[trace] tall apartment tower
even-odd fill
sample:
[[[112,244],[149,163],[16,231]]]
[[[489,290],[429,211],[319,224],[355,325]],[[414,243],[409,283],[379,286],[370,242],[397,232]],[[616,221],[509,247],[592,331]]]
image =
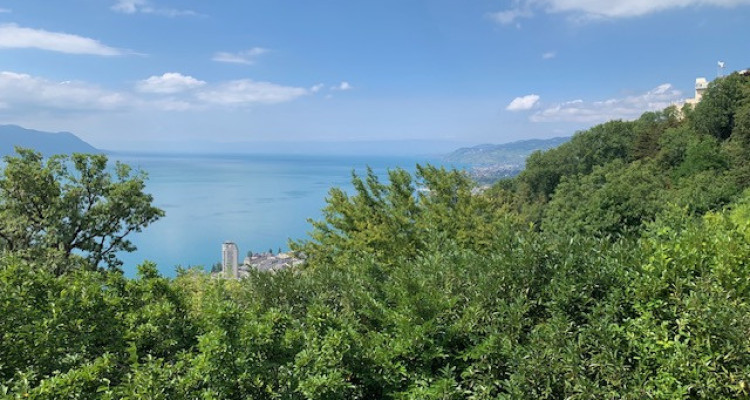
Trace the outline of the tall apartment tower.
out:
[[[239,253],[237,245],[233,242],[227,241],[222,244],[222,271],[223,275],[229,277],[238,278],[238,257]]]

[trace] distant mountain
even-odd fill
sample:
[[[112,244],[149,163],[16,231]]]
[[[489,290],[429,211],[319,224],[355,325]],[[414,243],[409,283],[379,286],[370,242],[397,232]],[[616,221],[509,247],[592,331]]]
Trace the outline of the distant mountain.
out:
[[[75,152],[84,153],[102,153],[102,151],[97,149],[71,133],[67,132],[52,133],[28,129],[14,125],[0,125],[0,156],[14,154],[14,146],[18,146],[33,149],[45,155],[60,154],[70,154]]]
[[[459,149],[445,156],[444,161],[454,163],[476,165],[494,165],[523,166],[527,157],[533,152],[537,150],[546,150],[557,146],[569,140],[569,137],[558,137],[549,139],[534,139],[518,141],[502,144],[484,144],[472,147]]]
[[[569,140],[569,137],[558,137],[549,139],[534,139],[518,141],[502,144],[484,144],[467,148],[461,148],[443,157],[443,161],[450,163],[461,164],[467,167],[467,172],[477,182],[484,185],[493,183],[499,180],[517,175],[524,169],[526,158],[535,151],[553,148]]]

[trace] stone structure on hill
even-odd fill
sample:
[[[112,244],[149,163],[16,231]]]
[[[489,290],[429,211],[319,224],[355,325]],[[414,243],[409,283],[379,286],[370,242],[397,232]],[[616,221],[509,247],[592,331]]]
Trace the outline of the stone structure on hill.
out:
[[[694,105],[700,102],[704,93],[708,87],[709,82],[704,77],[696,78],[695,85],[695,93],[693,99],[687,99],[685,103],[688,104]]]

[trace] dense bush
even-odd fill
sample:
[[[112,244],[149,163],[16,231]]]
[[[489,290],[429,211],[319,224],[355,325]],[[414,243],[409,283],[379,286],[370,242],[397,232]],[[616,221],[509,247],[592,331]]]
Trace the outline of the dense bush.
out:
[[[393,258],[387,265],[371,254],[349,259],[346,264],[323,263],[299,270],[271,274],[258,272],[241,282],[215,279],[196,271],[186,271],[172,281],[157,276],[152,266],[143,265],[139,279],[127,280],[117,273],[76,272],[58,277],[19,260],[5,259],[0,273],[0,320],[2,390],[7,396],[105,398],[507,398],[743,398],[749,395],[750,359],[748,336],[750,329],[750,225],[747,221],[749,197],[744,206],[696,219],[679,207],[660,215],[639,239],[612,239],[581,236],[562,237],[505,226],[504,241],[489,254],[481,254],[440,238],[418,255]]]

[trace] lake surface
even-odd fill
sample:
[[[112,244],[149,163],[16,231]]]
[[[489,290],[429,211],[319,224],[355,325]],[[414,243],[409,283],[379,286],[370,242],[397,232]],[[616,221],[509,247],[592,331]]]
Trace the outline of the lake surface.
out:
[[[120,253],[120,257],[125,263],[123,268],[127,276],[134,277],[137,265],[145,260],[154,261],[163,275],[174,276],[177,266],[202,266],[208,269],[214,264],[221,261],[221,245],[225,240],[237,243],[242,259],[248,251],[258,252],[287,250],[289,240],[304,238],[311,227],[307,219],[320,219],[326,196],[331,187],[340,187],[351,192],[351,174],[353,170],[363,176],[368,165],[384,180],[388,169],[400,167],[413,172],[417,164],[440,163],[437,159],[410,157],[372,157],[273,155],[184,155],[110,154],[110,160],[118,160],[148,172],[147,192],[154,196],[154,204],[166,211],[166,216],[130,238],[139,249],[132,253]]]

